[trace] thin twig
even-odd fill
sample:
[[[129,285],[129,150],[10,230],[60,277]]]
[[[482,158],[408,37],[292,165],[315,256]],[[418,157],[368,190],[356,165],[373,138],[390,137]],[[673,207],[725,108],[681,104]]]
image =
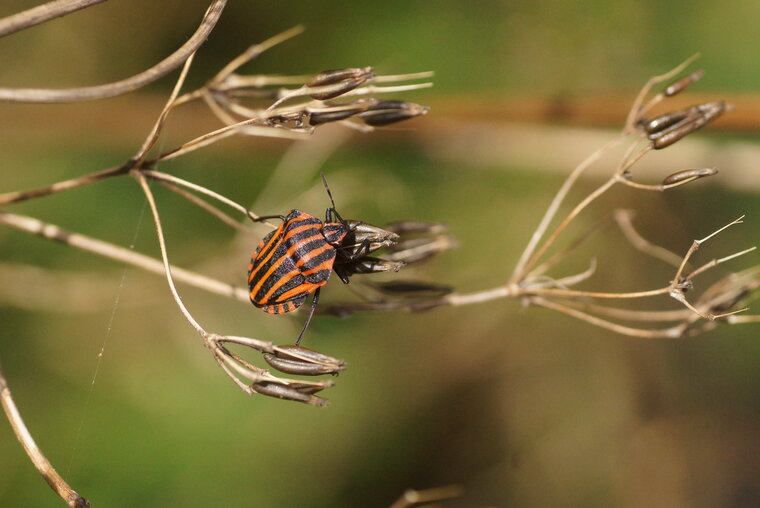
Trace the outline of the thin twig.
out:
[[[62,498],[70,507],[83,508],[90,506],[89,501],[77,493],[58,473],[39,448],[24,422],[13,399],[12,395],[0,365],[0,401],[10,424],[19,441],[35,467],[58,496]]]
[[[181,312],[190,325],[205,339],[209,335],[205,330],[195,319],[184,304],[176,288],[172,274],[172,272],[168,257],[162,226],[160,218],[153,194],[145,177],[139,172],[133,172],[132,174],[139,184],[145,195],[151,210],[157,235],[165,274],[170,291],[175,301]]]
[[[641,252],[650,256],[661,260],[677,268],[682,261],[682,257],[660,246],[653,244],[640,235],[634,227],[632,222],[633,214],[631,210],[618,209],[614,213],[614,218],[620,229],[632,246]]]
[[[567,306],[557,302],[539,297],[530,298],[531,303],[557,311],[587,322],[596,326],[614,331],[614,332],[626,335],[644,338],[680,338],[683,332],[683,325],[662,329],[643,329],[626,326],[603,319]]]
[[[267,221],[258,221],[259,216],[243,206],[230,199],[207,188],[177,177],[164,173],[153,170],[148,170],[140,172],[152,179],[159,180],[184,187],[206,195],[240,212],[252,220],[265,223],[273,229],[278,227]]]
[[[84,235],[67,231],[55,225],[27,216],[5,212],[0,212],[0,222],[20,230],[52,240],[120,262],[128,264],[159,275],[164,275],[164,267],[161,261],[137,252],[97,239]],[[212,293],[232,298],[242,302],[249,302],[250,298],[246,290],[191,271],[176,267],[172,267],[172,272],[176,280]]]
[[[228,0],[214,0],[208,8],[196,32],[175,52],[154,66],[134,76],[115,82],[102,85],[75,88],[59,89],[17,88],[0,88],[0,100],[16,102],[58,103],[86,101],[118,96],[136,90],[161,78],[184,63],[206,40],[217,23]]]
[[[106,1],[108,0],[55,0],[9,16],[0,19],[0,38],[65,15]]]
[[[133,158],[136,161],[135,166],[140,166],[148,153],[158,140],[164,125],[182,87],[193,61],[195,53],[191,53],[183,65],[182,69],[173,89],[152,129],[141,147]]]

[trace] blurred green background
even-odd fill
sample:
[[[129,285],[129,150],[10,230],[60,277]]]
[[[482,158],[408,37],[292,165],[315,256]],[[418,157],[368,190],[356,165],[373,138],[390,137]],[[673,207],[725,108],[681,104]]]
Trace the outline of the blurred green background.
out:
[[[758,326],[725,327],[686,341],[650,341],[620,336],[558,314],[505,301],[413,314],[363,314],[347,319],[317,318],[304,344],[347,361],[349,368],[326,394],[332,407],[319,409],[262,397],[247,398],[225,377],[175,307],[161,278],[0,226],[0,358],[15,399],[39,445],[61,474],[96,506],[388,506],[406,489],[462,484],[465,494],[445,506],[690,506],[757,506],[760,502],[760,352]],[[343,214],[377,224],[409,218],[445,222],[461,246],[406,276],[448,283],[465,292],[494,286],[505,280],[563,177],[587,154],[613,135],[641,83],[698,51],[707,74],[690,96],[722,96],[742,107],[716,126],[642,163],[651,183],[680,168],[718,165],[722,174],[664,195],[617,188],[581,217],[576,233],[619,206],[636,208],[640,232],[676,252],[743,213],[748,219],[699,251],[702,261],[758,244],[760,41],[757,34],[760,5],[757,1],[491,1],[471,2],[231,2],[193,67],[188,86],[198,86],[248,45],[302,22],[308,31],[247,65],[246,72],[309,74],[327,68],[374,65],[381,74],[435,70],[435,87],[400,97],[434,107],[426,117],[366,136],[328,128],[309,142],[233,139],[164,164],[160,169],[212,188],[267,215],[298,207],[319,216],[327,203],[316,174],[324,170]],[[61,87],[104,83],[134,74],[168,55],[194,31],[207,3],[196,0],[115,0],[0,40],[0,86]],[[123,162],[140,146],[174,81],[167,77],[137,93],[98,102],[47,106],[0,104],[0,192],[37,187]],[[154,255],[158,252],[144,199],[132,180],[122,178],[6,208]],[[174,263],[241,285],[254,241],[244,239],[172,194],[156,190]],[[595,256],[600,270],[583,288],[637,290],[666,285],[672,270],[635,252],[610,228],[558,268],[560,275],[582,271]],[[273,318],[249,306],[183,287],[184,301],[207,329],[287,343],[296,336],[303,316]],[[30,464],[7,424],[0,424],[0,506],[61,506]],[[165,150],[219,125],[199,104],[176,113],[161,144]],[[323,293],[324,302],[353,297],[334,280]],[[35,4],[5,0],[0,7],[1,17]],[[571,196],[577,201],[600,181],[589,175]],[[716,272],[758,264],[752,254]],[[272,174],[285,181],[264,187]],[[653,308],[676,308],[662,299]]]

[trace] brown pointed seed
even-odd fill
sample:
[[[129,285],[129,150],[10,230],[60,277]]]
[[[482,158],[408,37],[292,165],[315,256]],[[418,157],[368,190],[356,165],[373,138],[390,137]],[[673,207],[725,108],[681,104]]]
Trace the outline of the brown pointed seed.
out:
[[[687,88],[692,84],[702,78],[704,74],[704,69],[700,69],[683,78],[677,80],[667,85],[663,92],[666,97],[671,97],[681,92]]]
[[[645,122],[643,125],[645,131],[650,134],[658,132],[686,118],[688,114],[688,110],[678,110],[661,115]]]
[[[321,108],[307,108],[309,115],[309,124],[313,126],[331,122],[339,121],[350,117],[367,110],[375,101],[373,100],[364,100],[336,106],[332,106]]]
[[[425,114],[429,111],[429,107],[413,103],[398,101],[381,101],[371,107],[365,112],[358,115],[365,124],[372,126],[384,126]]]
[[[384,228],[389,231],[399,234],[408,233],[428,233],[433,234],[445,231],[448,228],[443,224],[425,221],[397,221],[384,225]]]
[[[663,130],[648,136],[652,141],[652,145],[654,149],[663,149],[673,144],[688,135],[694,132],[721,115],[725,111],[726,106],[724,101],[706,103],[691,107],[687,116],[685,119]]]
[[[393,261],[401,261],[409,264],[422,261],[440,253],[457,247],[459,245],[453,237],[444,235],[431,237],[413,238],[401,241],[392,247],[392,253],[385,258]]]
[[[320,72],[313,76],[305,85],[310,88],[320,88],[320,90],[310,93],[311,97],[318,100],[325,100],[337,97],[365,83],[375,76],[372,67],[366,67],[364,68],[349,68],[330,70]]]
[[[454,289],[450,286],[421,281],[409,280],[396,280],[392,281],[372,284],[373,287],[383,292],[393,294],[405,294],[411,296],[441,296],[452,293]]]
[[[675,172],[663,179],[662,184],[664,186],[669,186],[675,184],[683,183],[705,177],[714,175],[719,172],[717,168],[700,168],[698,169],[687,169]]]
[[[341,360],[329,356],[307,348],[292,345],[290,346],[277,346],[274,353],[266,353],[263,355],[268,364],[280,371],[288,374],[305,375],[312,375],[335,374],[345,369],[345,363]]]
[[[277,398],[301,402],[319,407],[323,407],[329,404],[327,400],[314,395],[307,390],[299,390],[296,385],[285,385],[269,382],[259,382],[251,385],[251,389],[257,393]]]

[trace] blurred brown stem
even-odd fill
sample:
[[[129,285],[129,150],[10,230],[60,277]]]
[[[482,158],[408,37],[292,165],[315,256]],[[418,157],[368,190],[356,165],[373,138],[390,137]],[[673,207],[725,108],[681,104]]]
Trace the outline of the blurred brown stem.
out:
[[[61,477],[39,448],[25,424],[15,403],[0,365],[0,401],[13,430],[29,458],[48,484],[70,507],[83,508],[90,506],[89,502],[70,487],[66,481]]]
[[[0,88],[0,100],[16,102],[51,103],[60,103],[86,101],[112,97],[130,92],[140,88],[164,76],[184,63],[206,40],[217,23],[226,4],[227,0],[214,0],[207,10],[196,32],[176,51],[153,67],[131,77],[115,82],[102,85],[75,88],[59,89],[15,88]]]
[[[4,18],[0,19],[0,38],[65,15],[106,1],[108,0],[55,0],[12,15]]]

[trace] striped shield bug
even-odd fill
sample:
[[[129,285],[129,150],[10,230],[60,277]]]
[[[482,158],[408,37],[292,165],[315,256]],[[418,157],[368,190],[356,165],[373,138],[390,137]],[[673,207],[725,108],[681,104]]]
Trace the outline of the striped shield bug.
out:
[[[286,216],[275,215],[259,217],[257,221],[280,217],[282,223],[259,243],[248,266],[248,283],[250,299],[255,306],[270,314],[281,314],[293,311],[300,307],[313,292],[313,298],[310,313],[295,343],[299,343],[313,316],[318,300],[321,287],[326,284],[334,268],[343,282],[348,284],[350,275],[358,272],[345,269],[374,250],[391,245],[399,238],[396,234],[360,222],[344,220],[336,210],[335,203],[323,174],[323,181],[332,205],[326,212],[324,222],[313,216],[296,209],[291,210]]]

